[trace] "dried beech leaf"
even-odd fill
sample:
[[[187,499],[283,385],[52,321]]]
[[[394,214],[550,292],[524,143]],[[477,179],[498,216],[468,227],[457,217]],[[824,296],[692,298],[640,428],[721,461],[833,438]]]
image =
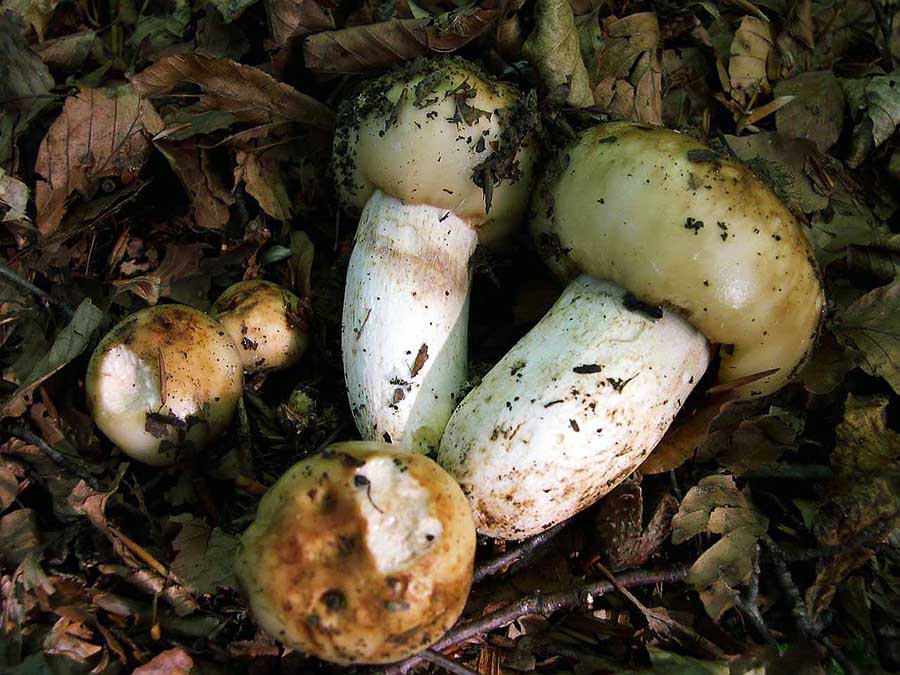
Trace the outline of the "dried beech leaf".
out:
[[[863,356],[859,366],[872,376],[884,378],[896,393],[900,394],[900,282],[895,282],[889,285],[877,288],[861,297],[839,315],[834,326],[836,336],[843,345],[859,352]]]
[[[658,125],[662,124],[662,68],[658,46],[659,38],[659,22],[654,12],[642,12],[621,19],[611,18],[603,22],[606,41],[598,57],[597,80],[593,93],[595,103],[612,114],[636,121]]]
[[[348,27],[341,30],[321,32],[306,38],[303,47],[305,66],[315,72],[331,74],[360,74],[376,71],[423,56],[453,52],[476,38],[494,22],[499,12],[491,8],[476,8],[456,11],[433,18],[407,19],[395,19],[378,23]]]
[[[198,54],[182,54],[164,58],[132,78],[132,84],[143,96],[156,96],[166,94],[182,83],[195,83],[202,91],[201,104],[208,109],[230,112],[239,120],[253,124],[274,124],[291,122],[329,131],[333,126],[334,114],[327,106],[283,83],[277,81],[259,69],[237,63],[229,59],[208,57]]]
[[[162,652],[157,655],[147,663],[139,667],[133,671],[132,675],[190,675],[195,672],[193,659],[180,647],[167,650]]]
[[[68,207],[67,200],[76,191],[89,199],[94,195],[102,178],[115,178],[125,185],[132,182],[149,157],[152,147],[145,134],[143,116],[157,116],[147,102],[142,101],[129,85],[108,92],[95,89],[82,89],[78,95],[67,99],[63,111],[50,128],[39,149],[35,169],[42,178],[36,186],[37,225],[42,234],[49,235],[59,226]]]
[[[230,218],[229,206],[233,203],[233,198],[229,190],[225,187],[219,174],[208,170],[208,151],[190,143],[175,143],[167,141],[159,141],[155,144],[165,157],[185,188],[190,199],[193,218],[198,228],[210,230],[222,230]]]
[[[844,96],[838,80],[831,71],[819,71],[803,73],[791,79],[778,82],[774,89],[775,97],[794,96],[793,100],[776,112],[776,125],[779,133],[787,137],[807,139],[815,143],[820,151],[825,152],[839,139],[843,128],[844,112]]]
[[[770,24],[758,18],[747,16],[742,19],[731,44],[728,71],[732,97],[742,105],[758,91],[768,86],[767,63],[773,47],[773,38]]]
[[[96,32],[92,30],[86,30],[47,41],[37,46],[37,52],[45,63],[64,72],[74,72],[85,62],[94,44],[96,37]]]
[[[277,220],[285,221],[290,220],[292,213],[292,203],[286,187],[280,166],[271,152],[257,152],[238,151],[236,155],[236,166],[234,172],[235,184],[243,182],[248,193],[255,199],[266,214]]]
[[[724,611],[733,606],[738,594],[737,587],[747,582],[753,571],[753,562],[758,554],[758,541],[768,530],[768,520],[756,510],[749,496],[749,490],[739,491],[732,476],[727,475],[713,475],[702,479],[697,485],[689,490],[672,522],[673,529],[672,540],[676,545],[704,532],[722,535],[720,539],[703,553],[690,568],[687,581],[699,593],[707,612],[714,620],[718,620]]]
[[[289,39],[323,31],[334,30],[335,26],[333,17],[331,12],[332,6],[330,2],[320,2],[316,0],[267,0],[265,4],[269,21],[272,38],[278,45],[284,45]]]
[[[535,28],[524,43],[522,53],[540,75],[545,88],[553,96],[558,96],[569,105],[577,107],[588,107],[594,103],[586,67],[583,61],[572,7],[568,0],[537,0],[535,7]]]

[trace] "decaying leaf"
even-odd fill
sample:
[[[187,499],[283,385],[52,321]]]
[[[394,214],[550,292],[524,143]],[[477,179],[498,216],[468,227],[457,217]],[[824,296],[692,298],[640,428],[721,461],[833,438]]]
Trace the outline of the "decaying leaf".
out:
[[[335,25],[331,10],[333,6],[331,2],[320,2],[320,0],[266,0],[265,6],[269,20],[270,29],[273,40],[279,45],[283,45],[292,38],[334,29]]]
[[[28,375],[19,384],[18,388],[0,407],[0,419],[10,416],[20,416],[24,411],[30,394],[44,381],[80,355],[90,344],[103,319],[103,312],[89,299],[85,299],[77,308],[70,322],[57,335],[49,349],[32,368]]]
[[[39,550],[40,546],[40,539],[35,510],[22,508],[13,511],[0,518],[0,559],[8,561],[15,566],[20,564],[30,555]]]
[[[877,288],[861,297],[840,314],[836,320],[834,328],[838,340],[847,347],[855,350],[862,355],[861,366],[870,375],[884,378],[896,392],[900,394],[900,282],[895,282],[889,285]]]
[[[86,60],[96,40],[96,32],[91,29],[67,35],[44,42],[38,46],[37,51],[41,58],[47,65],[64,72],[72,72],[77,70]]]
[[[290,220],[292,213],[292,203],[286,187],[279,163],[272,152],[266,152],[238,151],[236,155],[236,165],[234,173],[235,184],[243,183],[248,193],[255,199],[266,214],[277,220],[285,221]]]
[[[879,75],[865,79],[841,80],[852,115],[856,123],[853,133],[852,146],[847,162],[851,169],[859,166],[873,150],[879,147],[891,136],[900,124],[900,97],[897,92],[900,87],[900,70],[887,75]]]
[[[475,7],[428,18],[396,19],[373,24],[354,26],[335,31],[324,31],[308,37],[303,44],[304,61],[307,67],[316,72],[330,74],[355,74],[373,72],[423,56],[450,53],[464,46],[485,31],[497,18],[498,10],[488,7]]]
[[[728,63],[728,73],[731,89],[731,95],[742,105],[746,103],[760,91],[767,90],[768,84],[767,63],[773,48],[773,37],[771,27],[768,22],[754,16],[745,16],[741,21],[730,47],[730,57]]]
[[[192,215],[197,226],[202,229],[211,230],[221,230],[229,220],[230,216],[229,208],[234,201],[231,191],[225,186],[220,173],[210,169],[210,152],[194,143],[175,143],[167,141],[156,141],[156,145],[169,162],[188,194],[191,204]]]
[[[795,413],[782,410],[774,410],[762,415],[742,419],[736,427],[730,425],[721,430],[713,431],[703,444],[699,454],[707,457],[714,456],[718,463],[733,474],[739,476],[752,469],[776,462],[782,453],[796,447],[797,438],[803,428],[803,419]]]
[[[301,230],[296,230],[291,233],[291,255],[288,264],[291,273],[293,290],[302,298],[309,297],[311,290],[311,274],[315,251],[315,247],[307,234]]]
[[[132,84],[143,96],[158,96],[167,94],[182,83],[192,83],[201,88],[200,103],[207,109],[229,112],[243,122],[260,125],[264,124],[273,125],[291,123],[327,130],[333,128],[334,114],[328,107],[282,82],[277,81],[259,69],[237,63],[229,59],[208,57],[198,54],[184,54],[164,58],[132,78]]]
[[[630,15],[620,19],[610,18],[603,23],[605,41],[597,59],[596,78],[593,89],[593,97],[597,105],[615,115],[636,121],[659,125],[662,121],[662,68],[658,46],[659,36],[659,25],[656,14],[652,12],[645,12]]]
[[[172,517],[172,522],[181,524],[181,530],[172,544],[177,553],[171,567],[186,584],[201,593],[214,593],[219,586],[234,587],[236,583],[232,568],[232,560],[238,544],[238,538],[223,531],[219,528],[214,528],[188,514]]]
[[[209,277],[202,268],[203,253],[208,247],[200,243],[187,245],[171,245],[167,246],[164,258],[157,269],[150,274],[115,281],[116,288],[134,293],[141,298],[149,305],[155,305],[161,297],[169,297],[189,305],[205,310],[209,307],[207,296],[210,284]],[[190,286],[193,292],[185,292]]]
[[[257,0],[210,0],[210,4],[216,8],[222,16],[226,23],[232,22],[238,19],[243,14],[246,9],[257,2]]]
[[[537,0],[535,7],[535,27],[523,45],[522,52],[525,57],[540,74],[544,88],[555,97],[559,97],[571,106],[584,107],[592,105],[593,101],[587,70],[582,58],[573,10],[568,0]]]
[[[823,152],[827,151],[840,137],[844,121],[844,96],[838,80],[830,70],[803,73],[791,79],[778,82],[773,89],[775,97],[794,96],[793,100],[776,112],[776,125],[779,133],[790,138],[800,138],[810,140]]]
[[[594,518],[601,558],[610,570],[617,571],[643,565],[654,554],[671,532],[672,517],[678,509],[678,500],[666,493],[658,501],[648,522],[644,524],[644,498],[640,485],[626,481],[610,493],[602,500]]]
[[[758,512],[750,499],[749,488],[739,492],[732,476],[726,475],[713,475],[703,479],[687,493],[673,521],[672,542],[678,544],[705,532],[722,535],[720,539],[703,553],[691,567],[687,580],[699,594],[709,615],[717,621],[727,609],[733,607],[738,594],[737,587],[746,583],[753,572],[753,562],[758,554],[758,541],[768,530],[768,519]]]
[[[190,675],[195,672],[193,659],[181,648],[173,648],[160,653],[148,662],[134,670],[132,675]]]
[[[145,134],[143,117],[156,115],[152,108],[138,96],[130,86],[125,85],[113,90],[84,89],[76,96],[68,98],[61,114],[50,128],[39,149],[35,169],[42,177],[36,185],[37,226],[45,236],[54,232],[60,224],[68,207],[67,200],[76,191],[88,200],[95,194],[103,178],[115,178],[125,185],[135,179],[150,155],[152,147]]]
[[[27,221],[28,217],[26,211],[28,202],[29,190],[26,184],[12,176],[6,175],[2,168],[0,168],[0,208],[4,209],[0,218],[0,222]]]

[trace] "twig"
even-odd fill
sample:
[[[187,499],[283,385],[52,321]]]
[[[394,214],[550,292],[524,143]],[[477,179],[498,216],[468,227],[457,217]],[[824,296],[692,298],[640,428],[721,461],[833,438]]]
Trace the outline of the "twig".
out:
[[[459,624],[448,632],[444,637],[430,648],[439,652],[469,639],[507,625],[526,614],[539,614],[548,616],[558,611],[591,604],[595,599],[615,590],[615,585],[608,581],[600,581],[580,586],[570,590],[546,594],[537,592],[522,598],[506,606],[471,621]],[[689,566],[681,564],[667,569],[646,571],[640,570],[620,575],[617,579],[618,583],[627,588],[680,581],[686,576]],[[384,675],[404,675],[411,669],[426,659],[420,654],[384,668]]]
[[[746,594],[739,594],[736,600],[736,605],[749,622],[760,638],[771,645],[776,643],[767,627],[758,606],[758,599],[760,576],[760,556],[759,545],[757,544],[753,562],[752,574]]]
[[[478,675],[476,672],[458,663],[436,651],[429,649],[421,653],[423,660],[427,661],[441,668],[454,675]]]
[[[788,600],[795,623],[803,636],[812,641],[816,641],[825,647],[830,655],[839,663],[846,673],[856,675],[858,671],[855,666],[833,643],[827,636],[822,634],[821,627],[817,626],[809,615],[804,601],[787,565],[785,555],[776,542],[767,536],[763,541],[773,567],[776,573],[776,578]]]
[[[96,479],[88,474],[79,466],[65,455],[45,441],[38,435],[22,425],[16,425],[9,427],[3,427],[0,431],[5,434],[35,446],[40,450],[52,461],[63,470],[83,480],[93,489],[98,491],[102,489]]]
[[[527,540],[517,547],[513,548],[498,556],[479,565],[475,570],[473,577],[473,583],[479,583],[488,577],[503,571],[514,563],[523,562],[545,544],[554,539],[566,525],[567,520]]]
[[[75,313],[68,305],[54,299],[47,293],[32,283],[24,279],[11,268],[4,263],[0,261],[0,275],[8,281],[26,290],[35,295],[42,300],[48,305],[52,305],[58,308],[68,317],[72,317]]]
[[[806,465],[775,463],[757,467],[749,470],[740,476],[746,479],[765,479],[811,481],[823,481],[831,479],[834,474],[830,467],[823,465]]]

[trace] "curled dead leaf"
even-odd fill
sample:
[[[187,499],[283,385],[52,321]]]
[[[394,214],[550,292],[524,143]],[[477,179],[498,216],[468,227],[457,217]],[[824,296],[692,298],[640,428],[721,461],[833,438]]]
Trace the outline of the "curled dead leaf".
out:
[[[731,96],[739,103],[743,105],[753,98],[757,92],[768,88],[767,63],[773,48],[773,37],[770,23],[755,17],[745,16],[741,21],[730,47],[730,57],[728,63],[728,75],[731,87]]]

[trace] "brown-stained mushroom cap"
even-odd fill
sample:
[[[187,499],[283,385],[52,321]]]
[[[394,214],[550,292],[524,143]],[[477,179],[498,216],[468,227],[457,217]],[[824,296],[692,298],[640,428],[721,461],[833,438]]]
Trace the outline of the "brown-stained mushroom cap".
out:
[[[439,639],[461,614],[471,584],[476,534],[468,502],[455,482],[434,461],[381,442],[354,442],[333,445],[321,454],[301,461],[284,474],[262,499],[254,522],[243,535],[235,569],[259,625],[279,641],[322,659],[338,663],[389,663],[417,653]]]

